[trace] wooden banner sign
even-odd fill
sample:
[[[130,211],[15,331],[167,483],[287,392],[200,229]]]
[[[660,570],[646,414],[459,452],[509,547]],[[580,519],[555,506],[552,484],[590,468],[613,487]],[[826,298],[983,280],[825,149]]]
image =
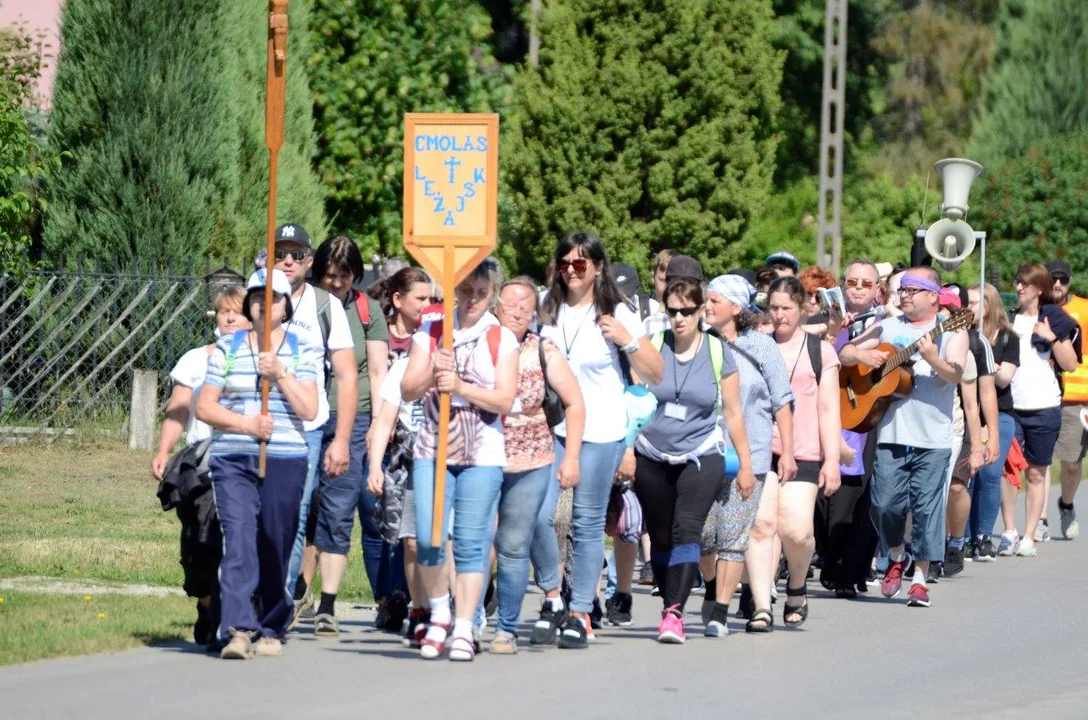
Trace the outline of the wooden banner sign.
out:
[[[497,237],[498,114],[434,114],[410,113],[405,116],[403,235],[404,247],[444,290],[442,348],[452,349],[454,301],[455,287],[495,249]],[[445,540],[444,500],[450,407],[450,395],[443,392],[440,396],[435,470],[436,468],[431,546],[437,546]]]

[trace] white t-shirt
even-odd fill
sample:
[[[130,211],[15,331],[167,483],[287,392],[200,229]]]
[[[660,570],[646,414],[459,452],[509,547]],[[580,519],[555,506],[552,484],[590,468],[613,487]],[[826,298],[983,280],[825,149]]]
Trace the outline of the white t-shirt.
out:
[[[303,343],[318,349],[320,355],[325,345],[318,316],[317,295],[313,287],[307,283],[300,298],[292,298],[294,316],[284,329],[296,334]],[[329,354],[337,350],[346,349],[353,349],[353,341],[345,312],[341,303],[334,297],[330,296],[331,322],[327,346]],[[319,399],[318,413],[314,420],[304,422],[304,430],[307,432],[324,427],[329,418],[330,408],[326,391],[325,370],[324,362],[318,362],[316,368]]]
[[[565,304],[560,309],[555,325],[544,325],[541,330],[541,336],[553,340],[565,354],[583,394],[586,413],[583,441],[599,443],[614,442],[625,438],[627,430],[626,406],[623,395],[625,384],[619,360],[620,350],[615,344],[605,339],[596,321],[597,310],[594,304],[584,308],[572,308]],[[614,316],[634,338],[645,338],[644,327],[638,314],[622,303],[615,308]],[[566,438],[566,421],[555,427],[555,435]]]
[[[454,394],[451,398],[450,428],[447,461],[450,465],[505,466],[505,444],[501,415],[476,408],[461,396]],[[455,362],[461,378],[478,386],[491,389],[495,387],[496,372],[486,335],[489,327],[500,325],[494,315],[487,313],[471,328],[461,329],[455,312],[453,340]],[[432,388],[423,397],[423,420],[414,453],[415,458],[434,459],[437,441],[438,393]],[[519,344],[512,331],[500,327],[496,358],[517,354]],[[431,323],[426,323],[413,335],[413,344],[430,350],[431,336]]]
[[[398,413],[399,422],[412,432],[418,432],[422,423],[423,411],[423,398],[410,402],[402,401],[401,385],[408,363],[408,356],[396,360],[390,367],[380,390],[380,396],[383,401],[399,408]]]
[[[1011,381],[1011,389],[1014,409],[1028,411],[1059,407],[1062,403],[1061,394],[1053,368],[1048,364],[1053,351],[1038,352],[1031,343],[1034,326],[1038,321],[1038,316],[1029,316],[1017,315],[1014,322],[1014,330],[1020,339],[1020,364]]]
[[[170,377],[174,383],[192,389],[192,395],[188,418],[186,425],[186,445],[193,445],[211,437],[212,433],[211,427],[196,419],[196,408],[201,388],[204,383],[207,370],[208,361],[210,356],[205,346],[201,346],[187,351],[179,360],[170,373]]]

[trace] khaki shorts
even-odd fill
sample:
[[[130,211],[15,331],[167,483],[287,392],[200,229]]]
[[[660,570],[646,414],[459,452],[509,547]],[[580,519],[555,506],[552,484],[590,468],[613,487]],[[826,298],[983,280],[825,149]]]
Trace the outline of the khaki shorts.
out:
[[[1088,436],[1080,419],[1080,410],[1085,405],[1078,404],[1074,405],[1064,405],[1062,409],[1062,425],[1054,452],[1054,459],[1059,460],[1064,463],[1074,463],[1081,462],[1085,457],[1088,446]]]

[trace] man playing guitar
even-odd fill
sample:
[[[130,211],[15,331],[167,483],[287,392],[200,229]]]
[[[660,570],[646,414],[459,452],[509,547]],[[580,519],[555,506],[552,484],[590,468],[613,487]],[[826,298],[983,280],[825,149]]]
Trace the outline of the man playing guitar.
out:
[[[879,550],[891,560],[882,583],[882,593],[888,598],[899,594],[907,561],[904,544],[906,516],[909,510],[913,516],[911,539],[916,571],[907,597],[909,606],[929,607],[930,601],[925,578],[930,563],[943,560],[946,518],[945,485],[951,454],[952,419],[957,387],[966,365],[968,342],[965,332],[946,333],[934,341],[924,336],[936,326],[941,278],[937,271],[929,267],[915,267],[903,275],[898,291],[903,317],[886,319],[843,347],[840,360],[844,366],[866,365],[878,369],[889,356],[875,347],[884,342],[901,348],[918,342],[918,352],[914,358],[914,384],[909,397],[893,402],[877,428],[877,448],[871,483],[871,513],[879,535]]]

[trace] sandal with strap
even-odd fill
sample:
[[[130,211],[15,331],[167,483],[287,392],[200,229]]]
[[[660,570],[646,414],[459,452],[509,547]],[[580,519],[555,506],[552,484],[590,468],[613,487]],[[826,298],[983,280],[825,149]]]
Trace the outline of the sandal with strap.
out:
[[[336,617],[330,614],[324,613],[318,613],[314,619],[314,635],[320,637],[337,637],[340,633],[338,621]]]
[[[786,592],[787,598],[791,598],[802,597],[806,598],[805,603],[799,606],[791,606],[787,600],[783,606],[783,621],[789,627],[798,628],[804,624],[808,617],[807,586],[795,589],[787,587]],[[787,619],[790,616],[799,616],[800,619],[792,622]]]
[[[769,609],[758,609],[753,612],[750,620],[746,623],[745,630],[749,633],[768,633],[773,632],[773,615]]]
[[[432,622],[429,626],[427,632],[420,645],[420,656],[424,659],[437,659],[443,652],[452,626],[451,623],[442,624]],[[442,636],[440,641],[431,636],[431,630],[442,630]]]
[[[476,652],[473,639],[455,636],[450,644],[449,658],[451,661],[464,662],[468,662],[474,660]]]

